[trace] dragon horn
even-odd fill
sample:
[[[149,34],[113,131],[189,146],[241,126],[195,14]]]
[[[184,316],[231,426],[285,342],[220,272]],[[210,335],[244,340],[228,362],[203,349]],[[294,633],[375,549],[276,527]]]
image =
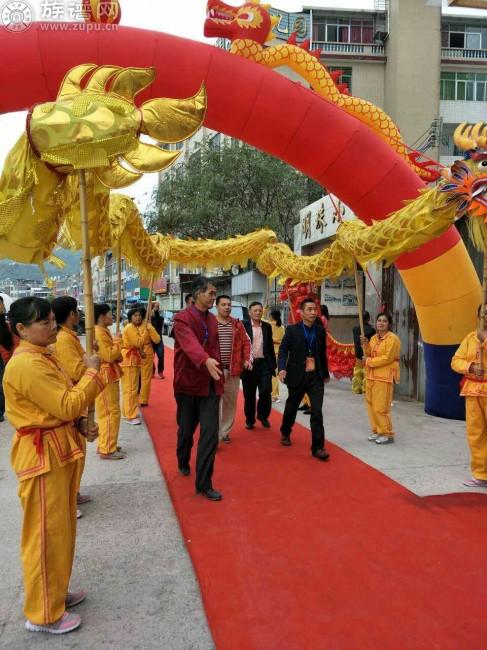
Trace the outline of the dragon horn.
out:
[[[79,93],[81,90],[81,82],[87,73],[97,68],[97,64],[83,64],[75,67],[68,71],[61,84],[57,97],[57,99],[63,99],[66,97]]]
[[[116,75],[111,86],[110,91],[120,95],[131,102],[137,94],[143,90],[153,82],[156,75],[154,67],[148,68],[124,68]]]
[[[117,66],[106,66],[102,66],[95,70],[88,81],[84,89],[96,92],[104,92],[106,85],[108,81],[113,75],[121,70],[121,68]]]
[[[141,131],[162,143],[177,143],[193,135],[200,127],[204,119],[206,111],[206,91],[203,84],[198,92],[192,97],[182,100],[165,98],[150,100],[140,106],[143,118]]]
[[[485,122],[479,122],[474,125],[471,133],[471,137],[475,139],[478,147],[483,148],[486,146],[487,139],[486,136],[487,135],[486,130],[486,126]]]
[[[477,142],[469,136],[471,136],[472,127],[466,122],[462,122],[455,130],[453,137],[454,142],[457,147],[465,151],[477,148]]]

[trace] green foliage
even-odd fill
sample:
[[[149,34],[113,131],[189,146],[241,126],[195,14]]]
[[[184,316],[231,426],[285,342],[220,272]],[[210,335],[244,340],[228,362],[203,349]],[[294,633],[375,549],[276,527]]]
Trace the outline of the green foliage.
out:
[[[155,193],[152,212],[147,215],[149,230],[186,238],[209,238],[222,239],[237,234],[245,234],[258,228],[267,227],[275,231],[281,240],[292,246],[294,225],[299,221],[299,210],[324,194],[323,188],[286,164],[251,147],[235,141],[228,141],[221,147],[204,146],[165,176]]]

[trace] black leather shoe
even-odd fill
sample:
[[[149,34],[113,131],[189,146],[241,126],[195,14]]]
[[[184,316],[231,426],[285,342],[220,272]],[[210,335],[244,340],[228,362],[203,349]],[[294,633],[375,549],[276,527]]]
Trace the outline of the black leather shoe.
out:
[[[306,415],[310,415],[311,414],[311,410],[308,408],[304,410],[303,409],[302,414]]]
[[[291,446],[292,444],[292,443],[289,437],[283,435],[281,438],[281,445],[286,446]]]
[[[222,494],[216,490],[212,488],[205,488],[207,489],[196,490],[196,494],[200,494],[208,499],[212,501],[218,501],[222,500]]]
[[[249,430],[253,430],[254,428],[254,424],[252,423],[246,422],[245,427],[245,428]]]
[[[300,411],[304,411],[308,409],[308,406],[306,405],[301,405],[303,406],[299,406],[297,410]]]
[[[312,455],[320,460],[325,461],[329,460],[330,455],[326,450],[322,449],[315,451]]]
[[[189,476],[190,474],[190,467],[188,466],[186,467],[178,467],[178,470],[181,475],[185,476]]]
[[[266,428],[271,428],[271,425],[268,419],[262,419],[264,420],[260,420],[263,427]]]

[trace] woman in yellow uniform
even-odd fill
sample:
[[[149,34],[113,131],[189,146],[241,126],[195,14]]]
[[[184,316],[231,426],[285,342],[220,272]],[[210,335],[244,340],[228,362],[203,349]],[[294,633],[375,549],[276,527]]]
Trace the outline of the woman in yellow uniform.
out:
[[[95,403],[97,419],[99,429],[98,446],[99,458],[106,460],[120,460],[125,458],[125,454],[117,444],[121,419],[120,402],[120,392],[119,388],[121,373],[119,363],[122,359],[121,347],[122,341],[120,334],[113,338],[109,328],[114,322],[109,304],[95,304],[94,308],[95,324],[95,338],[98,348],[98,354],[102,362],[100,371],[107,384],[106,388],[97,398]]]
[[[479,330],[471,332],[464,338],[452,359],[451,368],[464,376],[461,382],[461,395],[465,397],[467,438],[470,449],[472,478],[463,484],[469,487],[487,487],[487,305],[480,305],[478,313],[482,321],[482,326]]]
[[[56,321],[48,301],[28,296],[12,303],[9,314],[12,331],[20,337],[20,343],[5,371],[4,384],[7,417],[15,429],[11,454],[11,462],[19,481],[19,495],[23,511],[21,553],[24,575],[24,609],[27,630],[61,634],[79,627],[82,619],[76,614],[66,612],[66,608],[82,601],[86,595],[82,592],[68,593],[76,536],[76,495],[79,482],[79,462],[82,457],[81,432],[88,436],[87,419],[81,416],[106,385],[98,371],[100,363],[98,356],[85,357],[86,370],[75,387],[49,347],[56,339]]]
[[[144,332],[143,321],[143,315],[146,311],[141,308],[135,307],[128,312],[128,322],[123,329],[122,338],[122,393],[123,415],[129,424],[140,426],[141,422],[138,416],[138,409],[139,401],[138,396],[141,366],[144,353],[143,349],[144,345],[143,336]]]
[[[67,296],[62,296],[51,301],[51,308],[55,317],[58,329],[56,342],[53,348],[54,353],[61,365],[66,371],[72,383],[76,385],[86,371],[84,359],[85,351],[81,344],[75,329],[79,323],[78,305],[75,298]],[[85,465],[86,455],[86,439],[82,436],[81,441],[84,455],[80,462],[80,469],[79,480],[81,480]],[[78,505],[91,501],[91,497],[78,491],[77,500]],[[78,510],[78,519],[83,515]]]
[[[380,445],[394,443],[394,434],[390,412],[393,397],[394,383],[399,383],[399,362],[401,345],[400,340],[391,330],[393,322],[390,314],[382,312],[377,316],[376,325],[376,333],[369,342],[365,336],[359,338],[366,356],[365,367],[366,383],[365,398],[372,432],[368,440]]]
[[[281,316],[281,312],[278,310],[274,310],[270,312],[270,317],[268,321],[271,325],[272,329],[272,335],[275,355],[277,359],[280,345],[285,333],[285,329],[282,325]],[[279,381],[276,374],[272,378],[272,392],[271,397],[273,402],[279,402]]]
[[[151,323],[145,321],[146,310],[142,308],[141,313],[143,323],[139,326],[142,334],[140,334],[143,346],[142,349],[143,350],[141,366],[141,375],[139,401],[141,407],[147,406],[149,401],[152,377],[154,372],[154,349],[152,344],[158,344],[161,340],[161,338]]]

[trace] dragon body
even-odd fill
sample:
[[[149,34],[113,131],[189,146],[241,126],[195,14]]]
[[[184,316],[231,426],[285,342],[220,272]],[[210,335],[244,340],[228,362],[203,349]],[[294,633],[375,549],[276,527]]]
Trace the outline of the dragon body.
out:
[[[208,0],[204,35],[228,38],[231,42],[231,53],[273,69],[284,66],[289,67],[302,77],[317,94],[351,114],[370,128],[405,160],[408,165],[421,177],[428,182],[436,180],[439,175],[437,171],[431,168],[432,163],[417,162],[420,155],[416,150],[411,152],[403,141],[399,129],[389,115],[369,101],[349,95],[347,87],[342,84],[337,84],[337,73],[330,73],[319,59],[322,50],[309,50],[309,41],[298,47],[293,34],[288,43],[265,47],[266,42],[276,38],[272,30],[278,19],[269,13],[270,5],[260,4],[260,0],[253,0],[238,7],[230,6],[219,0]]]

